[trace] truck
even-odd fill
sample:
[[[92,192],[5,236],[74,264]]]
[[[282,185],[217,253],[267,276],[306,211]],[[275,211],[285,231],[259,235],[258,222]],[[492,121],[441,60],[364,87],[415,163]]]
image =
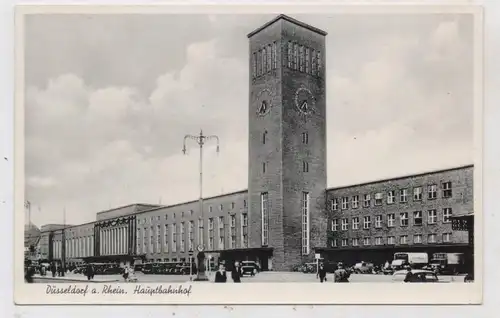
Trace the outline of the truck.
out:
[[[434,253],[429,264],[427,269],[435,271],[438,274],[448,274],[455,275],[464,272],[465,268],[464,267],[465,264],[464,259],[464,253]]]
[[[395,271],[396,270],[399,269],[406,265],[410,265],[412,268],[417,269],[422,268],[427,265],[428,265],[429,261],[427,253],[417,253],[403,252],[399,252],[394,254],[394,259],[391,265]]]

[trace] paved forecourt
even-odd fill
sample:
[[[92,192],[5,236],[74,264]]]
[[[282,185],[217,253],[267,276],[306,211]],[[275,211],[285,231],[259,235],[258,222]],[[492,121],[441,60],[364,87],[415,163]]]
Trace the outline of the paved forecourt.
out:
[[[242,283],[291,282],[320,282],[315,274],[308,274],[297,272],[263,272],[253,276],[245,276],[241,278]],[[189,275],[163,275],[145,274],[136,272],[137,282],[164,283],[162,282],[183,283],[191,281]],[[375,283],[392,282],[392,275],[370,274],[351,274],[349,281],[352,283]],[[74,282],[88,282],[86,277],[81,274],[68,273],[65,277],[45,277],[35,276],[35,282],[40,283],[55,283],[59,282],[63,283]],[[91,282],[96,283],[125,282],[121,275],[117,274],[115,275],[96,275]],[[463,276],[439,276],[439,279],[446,282],[463,282]],[[213,282],[216,275],[212,272],[208,274],[209,282]],[[327,274],[327,283],[333,283],[333,274]],[[229,271],[227,274],[228,282],[232,283]],[[204,283],[194,281],[191,283]],[[197,276],[193,275],[193,278]]]

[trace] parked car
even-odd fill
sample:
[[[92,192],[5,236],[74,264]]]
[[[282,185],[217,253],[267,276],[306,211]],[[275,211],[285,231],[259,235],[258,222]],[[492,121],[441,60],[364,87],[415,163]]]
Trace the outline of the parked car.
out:
[[[437,275],[433,271],[423,270],[412,270],[413,278],[411,282],[424,283],[431,283],[445,282],[440,280],[439,280]],[[399,270],[394,273],[392,278],[393,282],[404,282],[405,279],[408,272],[407,270]]]
[[[243,276],[247,274],[253,276],[259,272],[260,270],[260,269],[257,263],[253,261],[243,261],[241,262],[241,266],[242,274]]]
[[[372,263],[364,262],[358,262],[360,263],[356,263],[353,268],[354,273],[359,274],[372,274],[373,272],[374,266]]]

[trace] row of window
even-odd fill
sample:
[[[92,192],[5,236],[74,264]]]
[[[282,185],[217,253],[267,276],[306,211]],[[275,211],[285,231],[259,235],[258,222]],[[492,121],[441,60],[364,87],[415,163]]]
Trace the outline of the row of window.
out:
[[[308,132],[302,132],[301,135],[301,139],[303,144],[308,144],[309,138]],[[262,137],[262,144],[266,144],[267,140],[268,131],[267,130],[263,132]]]
[[[252,58],[252,70],[253,68],[252,74],[253,78],[261,76],[277,68],[277,42],[273,42],[273,43],[265,46],[253,53]]]
[[[359,208],[359,195],[353,195],[349,201],[349,197],[341,197],[341,204],[340,208],[343,210],[349,209],[349,205],[354,209]],[[443,182],[441,190],[443,198],[452,198],[452,182]],[[437,198],[438,187],[437,184],[432,184],[427,186],[427,199],[432,200]],[[413,201],[422,201],[423,195],[423,187],[419,186],[413,188]],[[408,189],[399,189],[399,203],[407,203],[409,199]],[[396,203],[396,190],[392,190],[387,192],[386,200],[387,204],[392,204]],[[384,193],[379,192],[374,195],[374,205],[377,206],[382,205]],[[371,207],[372,199],[370,194],[364,194],[363,199],[363,207]],[[339,209],[339,199],[334,197],[331,201],[331,210],[335,211]]]
[[[317,50],[304,46],[292,41],[287,42],[287,59],[286,64],[288,68],[309,74],[315,76],[320,76],[322,72],[321,68],[322,66],[322,61],[321,52]]]
[[[438,219],[436,208],[427,211],[427,224],[436,224]],[[413,211],[413,225],[419,226],[423,224],[423,216],[422,211]],[[408,212],[403,212],[399,214],[399,226],[409,226],[409,218],[410,216]],[[452,208],[443,208],[443,223],[450,223],[452,215]],[[392,213],[387,215],[387,227],[394,227],[396,223],[396,213]],[[372,223],[371,216],[363,216],[363,229],[369,229]],[[344,231],[348,230],[349,226],[349,218],[341,218],[341,230]],[[375,228],[381,228],[383,217],[382,215],[375,215]],[[360,217],[352,217],[352,229],[359,229],[360,221]],[[339,219],[333,219],[331,225],[331,231],[338,231],[339,225]]]
[[[378,246],[387,244],[388,245],[396,245],[396,236],[388,236],[386,242],[384,237],[377,237],[373,238],[374,245]],[[363,237],[362,241],[358,238],[351,238],[351,246],[360,246],[361,241],[364,246],[372,246],[372,237]],[[423,244],[423,237],[421,234],[413,235],[413,244]],[[427,243],[432,244],[437,242],[437,234],[427,234]],[[399,238],[399,244],[404,245],[409,243],[409,235],[400,235]],[[442,233],[442,242],[447,243],[451,242],[451,233]],[[338,247],[338,239],[333,239],[329,242],[331,247]],[[340,239],[341,246],[344,247],[348,246],[349,239]]]
[[[74,238],[70,239],[66,239],[66,249],[65,253],[68,258],[77,258],[84,257],[93,256],[94,252],[94,240],[93,236],[88,236],[86,237]],[[61,258],[62,254],[62,241],[52,241],[52,252],[54,258]]]
[[[157,215],[159,216],[153,216],[149,217],[149,224],[152,224],[161,220],[161,216]],[[137,224],[139,225],[143,225],[147,224],[148,219],[147,218],[143,218],[141,219],[137,219]],[[171,214],[165,214],[164,217],[165,220],[168,220],[168,216],[171,215],[175,220],[176,216],[175,212]],[[231,202],[230,206],[230,210],[234,210],[236,205],[235,202]],[[213,207],[211,204],[208,208],[209,213],[213,213]],[[219,211],[223,211],[224,209],[224,205],[220,203],[219,207]],[[247,209],[247,200],[243,200],[243,207]],[[188,211],[188,216],[192,216],[194,213],[193,209]],[[181,212],[181,216],[180,214],[181,219],[185,217],[185,212]]]
[[[148,228],[137,229],[137,237],[142,239],[137,241],[137,254],[154,253],[162,253],[161,249],[163,244],[163,253],[170,253],[169,245],[171,248],[171,252],[177,252],[178,238],[180,243],[179,246],[180,252],[185,252],[186,248],[185,240],[187,231],[188,250],[191,251],[194,249],[194,221],[189,221],[188,223],[184,222],[180,223],[178,232],[177,224],[165,224],[163,227],[163,242],[161,242],[162,233],[161,232],[161,226],[159,225],[149,227],[149,233],[147,233]],[[248,216],[244,212],[241,216],[241,248],[246,248],[248,245]],[[236,216],[232,214],[229,218],[229,230],[230,244],[229,248],[236,248]],[[224,243],[225,241],[225,231],[224,216],[218,217],[218,249],[225,249]],[[208,223],[208,250],[214,250],[214,218],[209,218]],[[198,244],[203,244],[203,224],[202,220],[198,220],[198,235],[197,233]]]
[[[302,164],[302,171],[305,172],[309,172],[309,162],[305,161],[303,161]],[[262,162],[262,172],[265,173],[267,172],[267,162]]]

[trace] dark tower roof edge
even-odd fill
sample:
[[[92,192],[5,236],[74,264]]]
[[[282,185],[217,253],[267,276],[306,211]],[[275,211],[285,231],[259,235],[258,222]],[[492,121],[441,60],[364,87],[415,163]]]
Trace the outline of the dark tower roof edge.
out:
[[[258,33],[262,30],[273,24],[281,19],[288,21],[297,25],[303,27],[319,34],[325,36],[327,35],[327,32],[295,19],[283,14],[280,14],[275,18],[253,31],[248,34],[247,37],[249,38]]]

